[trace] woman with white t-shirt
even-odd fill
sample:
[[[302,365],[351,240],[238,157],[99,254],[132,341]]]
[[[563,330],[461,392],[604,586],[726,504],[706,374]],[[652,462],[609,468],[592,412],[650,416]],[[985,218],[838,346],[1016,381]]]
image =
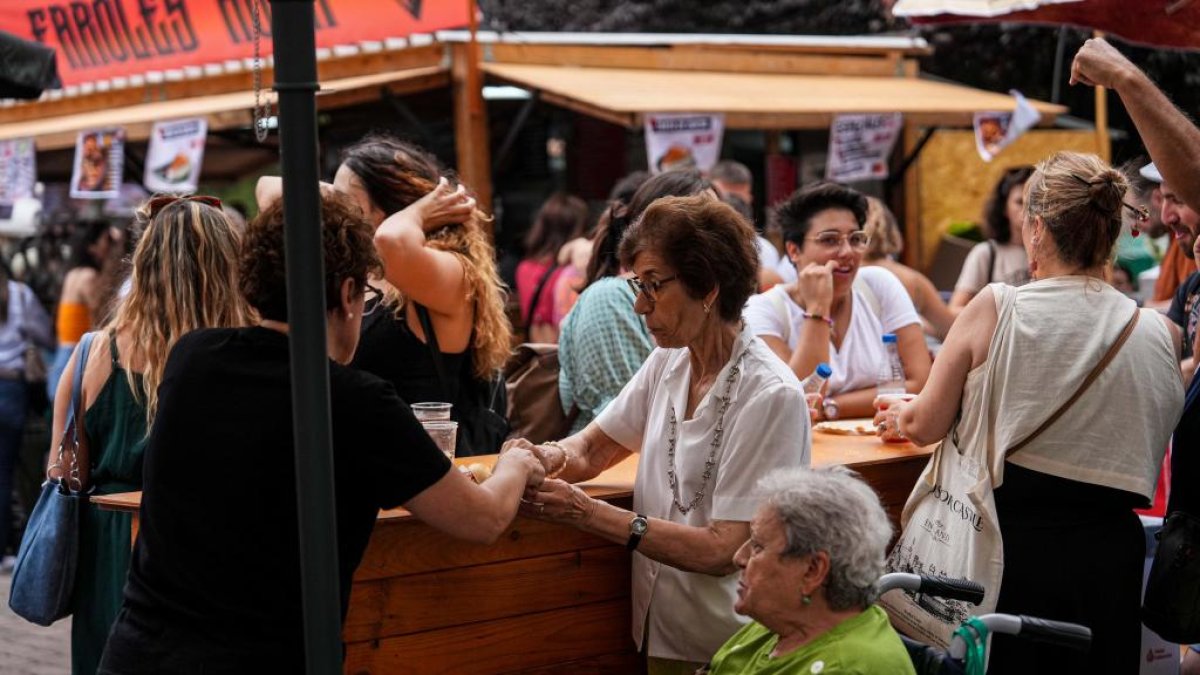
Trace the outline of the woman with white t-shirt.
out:
[[[1002,282],[1012,286],[1022,286],[1030,280],[1029,264],[1022,238],[1022,223],[1024,208],[1024,187],[1033,172],[1033,166],[1019,166],[1007,169],[997,183],[985,208],[984,216],[988,240],[974,246],[965,260],[949,304],[952,311],[959,312],[987,285],[994,282]]]
[[[643,317],[658,346],[618,396],[580,433],[535,448],[553,479],[527,494],[521,514],[568,524],[634,550],[632,576],[632,625],[634,642],[646,655],[649,675],[696,672],[748,620],[733,611],[738,585],[733,555],[749,536],[749,524],[758,505],[757,481],[775,468],[806,466],[810,463],[810,429],[800,382],[763,342],[741,326],[741,309],[756,287],[758,263],[752,227],[729,206],[704,195],[659,198],[628,229],[619,247],[621,265],[636,275],[628,280],[635,293],[634,310]],[[631,511],[593,499],[572,483],[589,479],[633,453],[640,455]],[[505,447],[531,447],[526,440],[517,440]]]
[[[824,181],[798,191],[776,208],[774,215],[783,230],[787,254],[798,273],[798,279],[750,298],[743,314],[747,328],[762,339],[801,378],[809,376],[820,362],[829,362],[833,370],[822,406],[817,411],[817,419],[872,417],[878,375],[888,359],[881,337],[889,332],[896,335],[908,392],[919,392],[929,374],[930,360],[919,317],[901,281],[882,267],[860,267],[869,239],[862,230],[868,209],[866,197],[852,189]]]

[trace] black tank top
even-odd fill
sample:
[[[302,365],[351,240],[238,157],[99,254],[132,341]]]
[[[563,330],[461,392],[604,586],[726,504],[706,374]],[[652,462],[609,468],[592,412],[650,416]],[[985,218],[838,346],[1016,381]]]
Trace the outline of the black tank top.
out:
[[[460,387],[462,368],[469,367],[469,350],[457,353],[441,353],[447,381],[444,386],[439,382],[428,345],[412,332],[402,312],[399,318],[390,307],[378,307],[364,319],[361,330],[360,341],[351,366],[371,373],[392,383],[401,399],[410,404],[421,402],[449,402],[453,404],[453,418],[457,420],[459,411],[464,407],[460,403]]]

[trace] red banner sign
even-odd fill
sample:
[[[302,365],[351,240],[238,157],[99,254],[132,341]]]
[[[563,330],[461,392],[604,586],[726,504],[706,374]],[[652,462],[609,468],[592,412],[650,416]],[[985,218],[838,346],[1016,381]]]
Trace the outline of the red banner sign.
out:
[[[254,35],[253,6],[258,5],[262,33],[261,48],[263,56],[271,54],[270,7],[269,0],[3,0],[0,4],[0,30],[43,43],[56,49],[59,73],[65,85],[199,65],[252,57]],[[466,0],[315,0],[316,38],[318,48],[398,37],[467,25],[472,4]]]

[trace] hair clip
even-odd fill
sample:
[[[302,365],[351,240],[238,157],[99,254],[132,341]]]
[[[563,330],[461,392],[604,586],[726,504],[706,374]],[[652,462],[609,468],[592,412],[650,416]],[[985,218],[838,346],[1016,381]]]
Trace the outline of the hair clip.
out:
[[[1150,217],[1149,209],[1144,205],[1136,206],[1122,200],[1122,206],[1133,213],[1134,222],[1131,228],[1133,237],[1140,236],[1140,232],[1137,228],[1137,224],[1149,221]],[[1089,188],[1105,181],[1100,180],[1094,181],[1089,181],[1075,174],[1068,174],[1073,178]]]

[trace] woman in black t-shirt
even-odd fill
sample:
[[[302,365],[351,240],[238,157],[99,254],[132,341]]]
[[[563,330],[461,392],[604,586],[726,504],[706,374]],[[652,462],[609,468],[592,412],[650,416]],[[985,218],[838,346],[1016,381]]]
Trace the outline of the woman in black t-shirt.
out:
[[[100,673],[219,672],[302,672],[304,654],[285,285],[282,208],[276,203],[250,224],[240,262],[240,290],[263,319],[256,328],[197,330],[178,341],[167,362],[159,394],[159,410],[146,447],[140,529],[122,610],[108,641]],[[479,486],[452,468],[387,381],[347,367],[358,343],[367,276],[380,270],[370,225],[337,197],[326,196],[322,206],[331,413],[342,619],[346,613],[352,576],[363,555],[379,509],[402,505],[426,523],[455,537],[483,543],[494,541],[512,521],[523,489],[542,483],[543,465],[528,451],[509,450],[497,463],[491,479]]]

